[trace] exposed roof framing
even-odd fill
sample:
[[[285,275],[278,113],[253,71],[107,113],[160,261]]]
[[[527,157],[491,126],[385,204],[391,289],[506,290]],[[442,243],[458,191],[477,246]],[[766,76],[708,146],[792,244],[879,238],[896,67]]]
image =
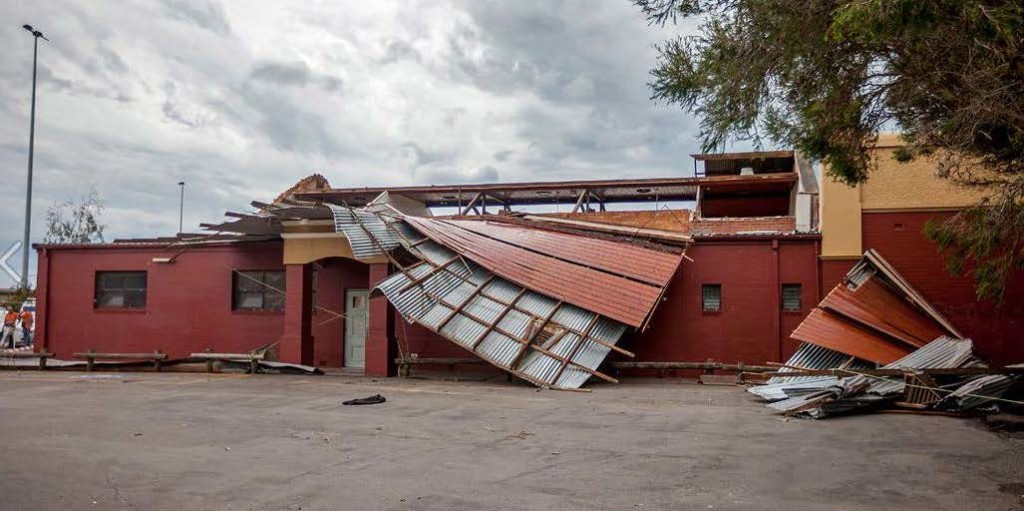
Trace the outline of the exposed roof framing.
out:
[[[366,205],[382,192],[399,194],[432,207],[457,207],[461,210],[470,209],[468,205],[480,194],[480,200],[474,206],[479,206],[493,199],[505,206],[537,204],[574,204],[586,189],[602,202],[642,202],[695,200],[698,185],[723,193],[747,193],[788,192],[799,178],[795,172],[779,172],[749,176],[730,175],[720,176],[641,179],[482,184],[394,187],[339,188],[296,194],[300,199],[346,204],[357,207]]]

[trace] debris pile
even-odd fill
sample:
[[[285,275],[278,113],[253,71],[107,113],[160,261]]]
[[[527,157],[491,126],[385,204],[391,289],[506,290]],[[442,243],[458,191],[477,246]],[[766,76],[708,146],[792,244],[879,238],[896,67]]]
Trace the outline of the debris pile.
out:
[[[965,338],[875,251],[868,251],[863,258],[829,294],[793,333],[793,338],[803,342],[792,357],[763,385],[751,387],[748,391],[769,402],[768,407],[786,415],[800,414],[818,419],[843,414],[894,407],[917,410],[960,412],[991,405],[1011,388],[1020,374],[1024,374],[1024,365],[998,369],[990,368],[974,354],[972,341]]]

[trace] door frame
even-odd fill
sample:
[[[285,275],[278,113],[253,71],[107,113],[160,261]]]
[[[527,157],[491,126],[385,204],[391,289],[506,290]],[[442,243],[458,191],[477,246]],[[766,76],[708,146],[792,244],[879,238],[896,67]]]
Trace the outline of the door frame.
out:
[[[345,320],[345,327],[342,340],[343,344],[342,359],[343,357],[343,367],[357,369],[365,369],[366,355],[365,357],[366,341],[368,336],[369,316],[369,290],[366,288],[346,288],[344,294],[345,298],[344,309],[346,315]],[[352,365],[350,361],[349,352],[349,340],[350,318],[348,317],[351,298],[354,293],[362,294],[364,301],[365,319],[363,345],[362,361],[360,365]]]

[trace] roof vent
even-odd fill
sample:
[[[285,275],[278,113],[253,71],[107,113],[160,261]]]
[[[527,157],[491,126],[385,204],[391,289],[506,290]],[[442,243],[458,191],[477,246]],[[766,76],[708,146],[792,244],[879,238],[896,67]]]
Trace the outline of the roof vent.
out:
[[[636,192],[640,194],[647,194],[651,193],[652,190],[649,188],[640,188],[636,189]]]

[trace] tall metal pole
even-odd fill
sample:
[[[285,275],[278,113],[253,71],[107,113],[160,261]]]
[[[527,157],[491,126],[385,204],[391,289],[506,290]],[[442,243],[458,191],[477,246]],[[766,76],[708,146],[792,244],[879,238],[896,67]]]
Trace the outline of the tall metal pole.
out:
[[[183,231],[183,208],[184,198],[185,182],[181,180],[178,184],[180,188],[180,195],[179,218],[179,228],[178,232],[180,235]]]
[[[34,32],[34,40],[33,63],[30,127],[29,153],[27,177],[25,221],[22,252],[21,285],[28,288],[29,249],[30,245],[31,217],[31,207],[33,176],[34,138],[34,129],[36,94],[38,40],[42,33]]]

